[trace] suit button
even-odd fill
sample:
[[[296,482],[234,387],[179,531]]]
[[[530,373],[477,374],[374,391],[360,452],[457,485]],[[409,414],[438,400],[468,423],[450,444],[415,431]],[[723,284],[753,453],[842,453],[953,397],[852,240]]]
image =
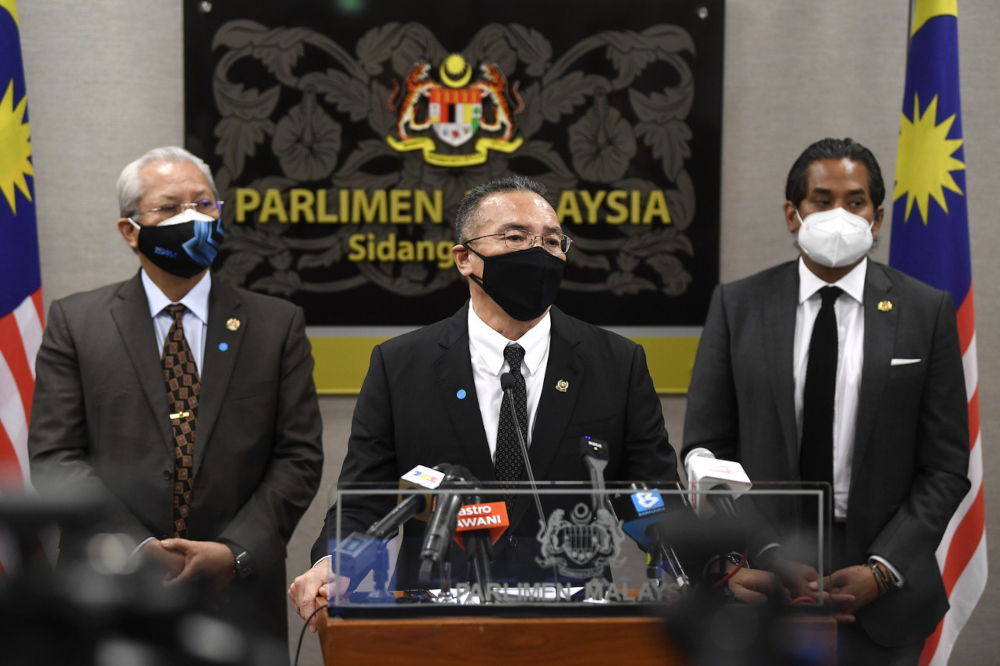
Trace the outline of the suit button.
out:
[[[163,474],[164,479],[171,480],[173,477],[173,472],[170,470],[165,470],[164,469]]]
[[[509,535],[508,538],[508,544],[509,548],[515,548],[517,544],[517,540],[514,535]]]

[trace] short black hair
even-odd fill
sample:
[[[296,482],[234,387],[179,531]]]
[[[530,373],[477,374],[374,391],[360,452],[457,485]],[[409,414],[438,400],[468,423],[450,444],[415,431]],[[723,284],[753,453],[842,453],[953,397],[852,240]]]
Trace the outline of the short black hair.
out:
[[[867,166],[869,192],[875,208],[883,204],[885,196],[885,186],[879,165],[872,152],[867,148],[849,138],[840,139],[826,138],[810,145],[797,159],[789,172],[786,184],[786,199],[798,207],[807,194],[808,182],[807,171],[810,165],[817,161],[829,159],[838,160],[847,158]]]
[[[511,175],[492,180],[474,187],[462,200],[457,211],[454,224],[454,234],[456,243],[461,244],[467,240],[465,236],[469,223],[475,216],[483,200],[490,195],[509,192],[528,191],[535,193],[548,201],[546,188],[540,183],[524,176],[518,175]]]

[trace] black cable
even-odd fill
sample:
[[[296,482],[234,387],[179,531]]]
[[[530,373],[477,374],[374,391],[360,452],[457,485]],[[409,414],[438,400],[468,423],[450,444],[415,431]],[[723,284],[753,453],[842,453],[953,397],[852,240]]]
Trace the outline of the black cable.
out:
[[[298,666],[299,659],[304,635],[311,619],[322,610],[327,608],[326,604],[319,605],[305,621],[301,630],[294,662],[294,666]]]

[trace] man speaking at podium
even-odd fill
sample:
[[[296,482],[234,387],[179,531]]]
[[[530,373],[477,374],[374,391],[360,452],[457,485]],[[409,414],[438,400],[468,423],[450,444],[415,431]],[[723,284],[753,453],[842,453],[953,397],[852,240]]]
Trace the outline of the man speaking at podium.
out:
[[[516,382],[511,394],[536,479],[588,481],[590,477],[579,453],[580,436],[589,435],[608,443],[609,459],[605,473],[607,480],[675,480],[676,462],[642,348],[629,340],[573,318],[552,306],[559,288],[570,244],[541,185],[517,175],[479,185],[465,197],[456,216],[453,256],[460,273],[468,279],[470,299],[453,317],[376,346],[355,410],[349,444],[339,483],[341,488],[359,484],[393,484],[413,466],[446,463],[465,466],[482,482],[520,481],[527,478],[508,405],[501,389],[501,375],[510,372]],[[493,571],[498,580],[526,577],[534,570],[538,524],[532,496],[523,493],[509,503],[510,527],[496,544]],[[315,566],[295,580],[288,594],[303,619],[312,614],[315,598],[330,576],[327,529],[335,522],[335,507],[311,552]],[[388,503],[375,500],[344,502],[342,534],[365,530],[392,508],[394,497]],[[397,587],[413,587],[417,577],[417,552],[406,543],[420,537],[424,524],[407,524],[397,570]]]

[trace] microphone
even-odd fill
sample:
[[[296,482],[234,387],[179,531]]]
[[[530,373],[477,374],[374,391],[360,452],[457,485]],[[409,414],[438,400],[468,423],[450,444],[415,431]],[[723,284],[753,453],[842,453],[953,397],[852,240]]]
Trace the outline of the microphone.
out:
[[[514,407],[514,398],[512,393],[515,383],[513,376],[508,372],[502,374],[500,378],[501,386],[502,390],[509,398],[508,402],[509,408],[514,424],[530,486],[532,491],[538,514],[539,520],[544,523],[545,519],[537,487],[528,454],[527,445],[521,430],[516,411]]]
[[[622,528],[644,551],[648,553],[656,566],[663,569],[677,584],[680,589],[685,592],[690,589],[690,581],[676,553],[667,540],[668,524],[674,524],[677,531],[682,533],[686,531],[683,522],[688,506],[681,495],[674,501],[681,506],[668,510],[664,497],[655,489],[650,490],[644,483],[632,483],[632,494],[621,496],[614,501],[619,516],[623,517]]]
[[[609,456],[607,444],[589,436],[584,436],[580,438],[579,452],[589,470],[592,487],[595,491],[592,496],[593,509],[595,513],[602,506],[608,509],[614,517],[615,513],[613,508],[609,503],[606,491],[604,476],[604,470],[608,464]]]
[[[490,563],[494,560],[493,546],[509,525],[505,501],[482,503],[479,493],[473,493],[467,497],[471,503],[460,508],[457,519],[455,542],[466,551],[468,560],[471,564],[472,576],[482,589],[491,581],[491,570]]]
[[[340,540],[330,539],[331,553],[340,555],[340,573],[353,579],[360,579],[373,565],[384,542],[394,537],[401,525],[411,518],[426,519],[430,508],[429,494],[410,494],[404,498],[400,496],[399,503],[382,518],[375,522],[363,533],[357,531]],[[431,468],[419,464],[400,478],[400,488],[412,488],[421,487],[432,490],[438,487],[452,468],[449,464],[443,463]]]
[[[475,478],[464,466],[452,466],[448,474],[439,487],[440,492],[433,511],[429,518],[420,555],[421,563],[418,575],[419,582],[429,582],[434,566],[440,564],[445,559],[445,555],[456,530],[458,514],[463,504],[462,488],[467,490],[472,487],[471,480]]]
[[[690,493],[690,502],[699,518],[709,518],[717,512],[734,520],[738,514],[733,501],[753,486],[742,466],[737,462],[716,459],[714,453],[704,447],[698,447],[689,452],[685,457],[685,465]],[[705,494],[713,490],[724,490],[731,492],[727,495]]]

